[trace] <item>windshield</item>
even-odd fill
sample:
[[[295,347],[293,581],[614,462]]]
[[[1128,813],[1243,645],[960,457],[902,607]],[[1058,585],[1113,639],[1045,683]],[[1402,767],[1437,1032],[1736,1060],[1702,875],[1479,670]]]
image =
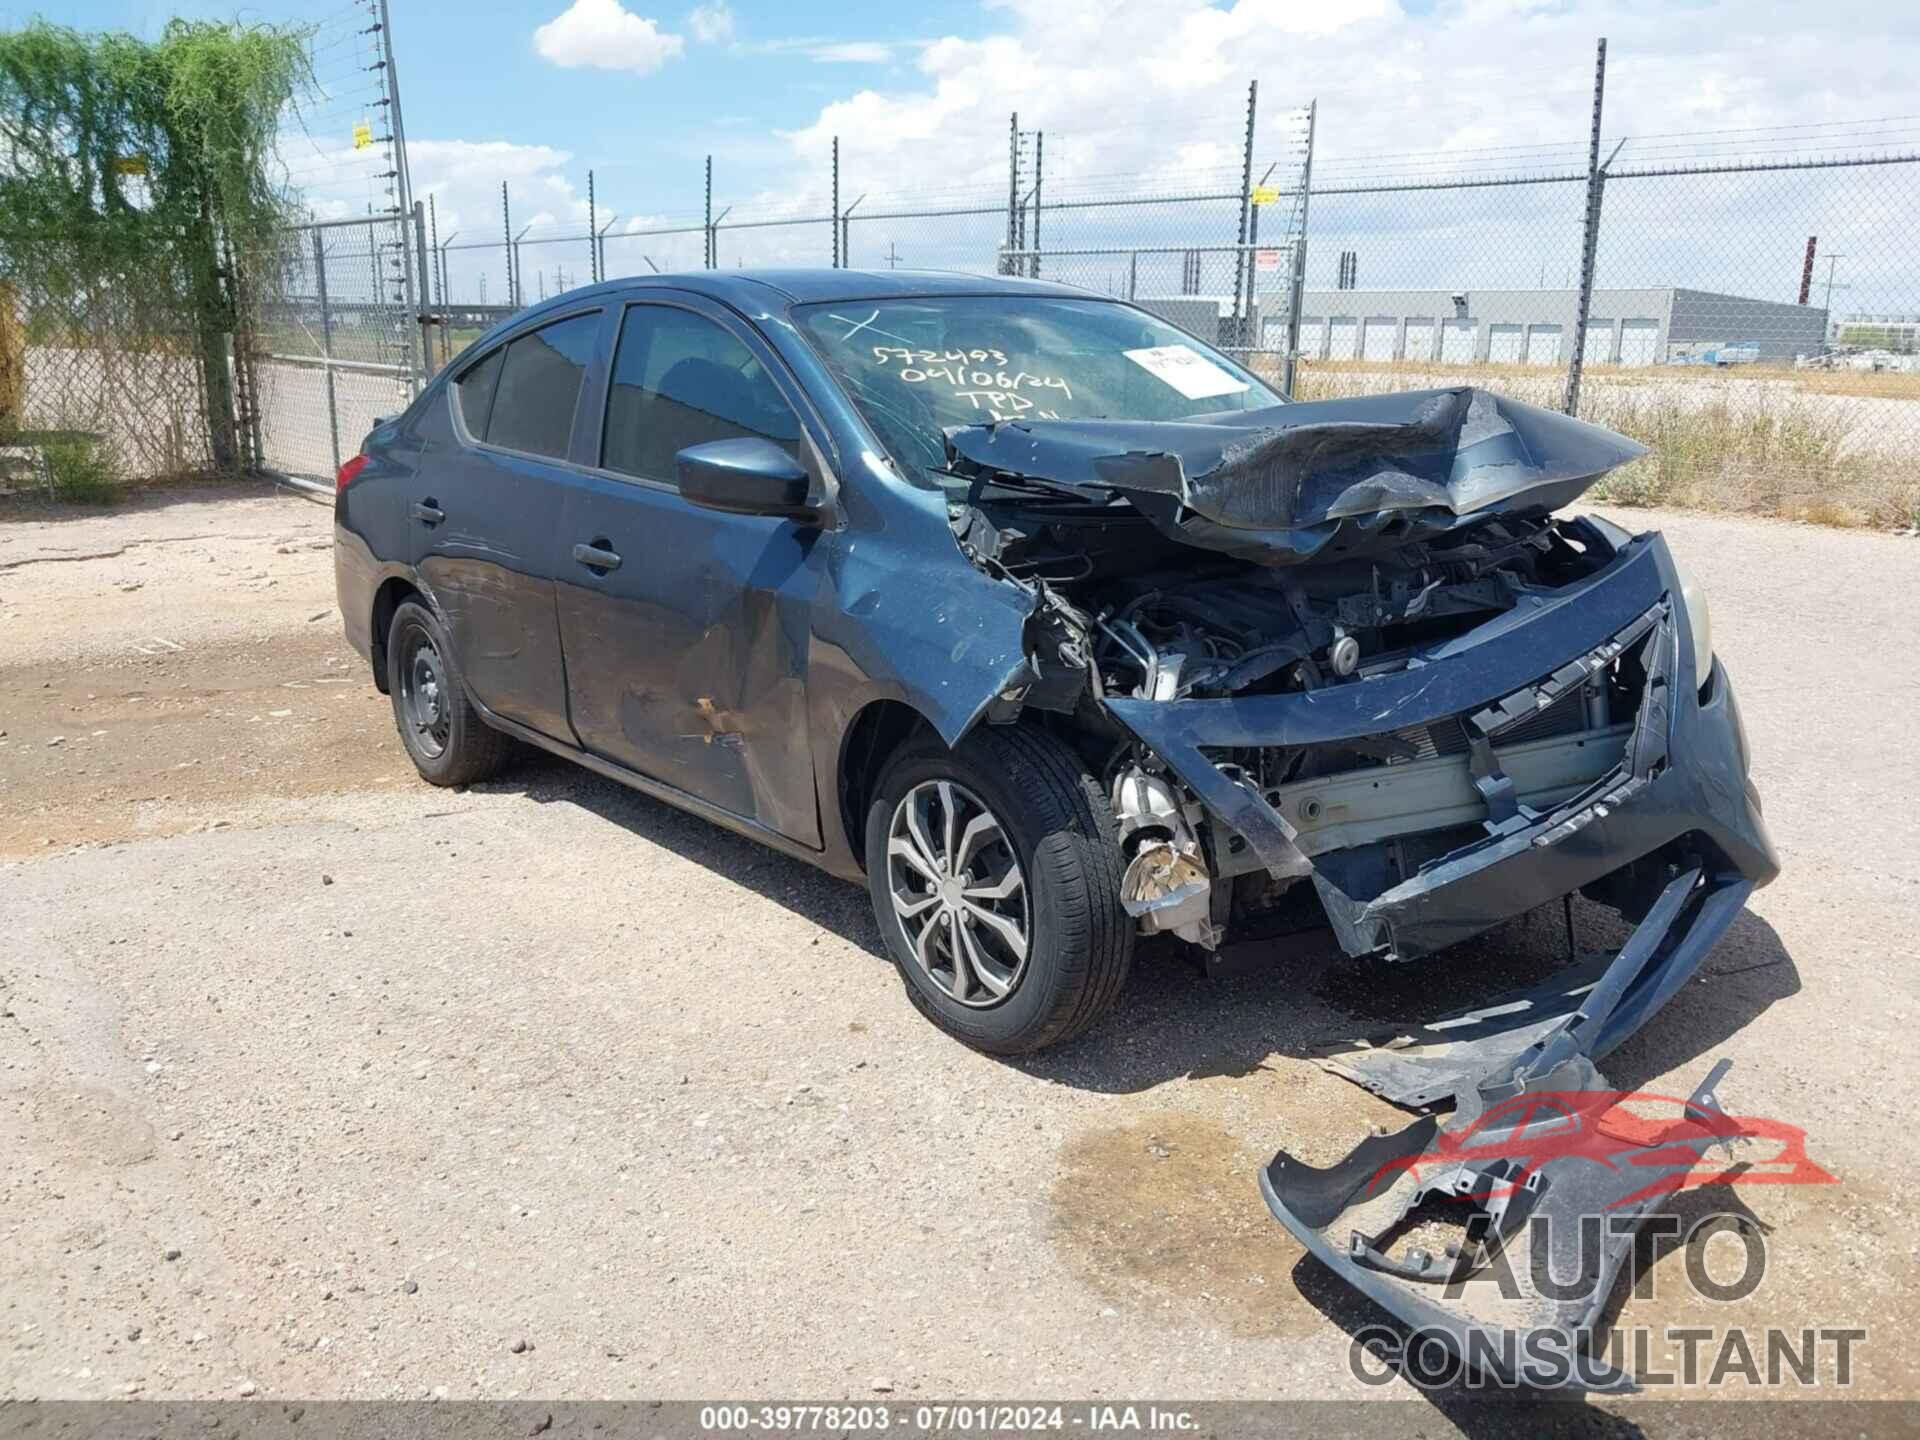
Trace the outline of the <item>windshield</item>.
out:
[[[898,463],[916,480],[945,465],[944,428],[998,420],[1075,419],[1175,420],[1203,414],[1261,408],[1282,403],[1282,397],[1236,363],[1154,316],[1121,303],[1093,300],[1006,296],[937,296],[881,301],[836,302],[795,307],[794,317]]]

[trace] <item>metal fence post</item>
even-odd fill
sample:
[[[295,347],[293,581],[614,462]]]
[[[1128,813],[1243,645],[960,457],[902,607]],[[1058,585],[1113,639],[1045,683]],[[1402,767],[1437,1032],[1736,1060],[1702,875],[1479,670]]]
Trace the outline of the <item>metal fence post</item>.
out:
[[[325,381],[333,466],[336,473],[341,463],[337,398],[336,394],[331,317],[326,277],[326,265],[322,231],[316,228],[312,234],[314,261],[321,326]]]
[[[841,268],[851,268],[851,242],[850,229],[852,213],[866,197],[865,191],[840,212],[839,224]]]
[[[589,228],[590,250],[590,282],[597,284],[600,280],[597,237],[598,231],[594,172],[590,169],[588,173]]]
[[[503,230],[503,247],[506,271],[506,297],[510,308],[517,308],[515,302],[516,284],[514,274],[514,251],[510,219],[508,184],[504,180],[501,185]]]
[[[432,343],[433,323],[430,300],[430,264],[428,255],[424,204],[415,200],[412,210],[414,249],[418,275],[416,327],[419,337],[419,366],[416,376],[416,393],[435,368]]]
[[[1247,346],[1249,325],[1243,311],[1244,292],[1251,286],[1251,277],[1247,270],[1247,247],[1251,204],[1252,170],[1258,83],[1256,79],[1249,82],[1243,151],[1243,164],[1236,247],[1233,258],[1234,272],[1234,291],[1233,312],[1236,343],[1243,349]]]
[[[704,212],[705,253],[704,268],[713,269],[715,264],[715,239],[713,226],[712,201],[712,156],[708,155],[705,162],[705,189]]]
[[[842,268],[839,192],[840,167],[839,160],[839,136],[832,137],[831,160],[832,259],[831,268]]]
[[[605,250],[606,233],[618,218],[618,214],[611,214],[607,222],[597,230],[593,240],[594,254],[599,279],[603,281],[607,278]]]
[[[1001,274],[1015,274],[1013,252],[1018,248],[1016,216],[1019,204],[1018,188],[1019,180],[1018,148],[1019,144],[1018,116],[1016,111],[1010,113],[1009,166],[1009,186],[1007,216],[1006,256],[1000,268]]]
[[[1309,211],[1312,183],[1312,167],[1317,109],[1317,98],[1308,105],[1305,158],[1300,181],[1300,220],[1294,246],[1283,382],[1283,389],[1290,398],[1294,397],[1300,339],[1301,309],[1303,304]]]
[[[1035,131],[1036,149],[1035,184],[1033,194],[1033,224],[1031,242],[1032,255],[1029,274],[1037,279],[1041,272],[1041,212],[1044,175],[1044,130]]]
[[[1576,318],[1563,407],[1566,414],[1577,416],[1596,265],[1597,243],[1605,176],[1599,153],[1601,136],[1607,40],[1603,37],[1597,41],[1596,66],[1593,93],[1586,206],[1583,227],[1583,241]]]
[[[403,214],[412,204],[410,174],[404,125],[393,50],[391,22],[387,0],[379,0],[377,15],[387,97],[389,105],[389,120],[393,141],[397,200],[396,209]]]

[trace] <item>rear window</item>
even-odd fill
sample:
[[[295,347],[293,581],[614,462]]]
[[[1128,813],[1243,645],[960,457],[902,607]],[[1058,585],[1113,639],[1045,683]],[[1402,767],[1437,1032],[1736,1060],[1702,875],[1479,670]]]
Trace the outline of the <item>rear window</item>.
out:
[[[507,346],[486,432],[488,444],[536,455],[563,459],[568,451],[573,421],[586,367],[592,353],[601,317],[596,311],[562,320],[517,338]]]

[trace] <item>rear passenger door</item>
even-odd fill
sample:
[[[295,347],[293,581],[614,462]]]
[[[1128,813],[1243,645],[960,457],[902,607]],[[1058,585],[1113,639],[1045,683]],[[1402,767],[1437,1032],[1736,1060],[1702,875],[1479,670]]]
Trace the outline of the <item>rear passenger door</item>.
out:
[[[741,319],[702,297],[666,295],[626,306],[613,352],[597,469],[573,487],[559,537],[563,558],[557,596],[573,728],[588,749],[803,844],[820,844],[805,700],[812,603],[825,553],[817,527],[781,518],[725,514],[690,505],[678,495],[674,459],[680,448],[715,440],[760,435],[786,448],[821,477],[799,417],[804,400],[766,345]]]
[[[450,386],[455,441],[441,462],[418,473],[408,515],[416,563],[448,624],[456,662],[474,698],[494,713],[554,737],[570,740],[563,664],[554,600],[557,536],[585,380],[599,341],[604,311],[594,308],[566,315],[514,336],[469,364]]]

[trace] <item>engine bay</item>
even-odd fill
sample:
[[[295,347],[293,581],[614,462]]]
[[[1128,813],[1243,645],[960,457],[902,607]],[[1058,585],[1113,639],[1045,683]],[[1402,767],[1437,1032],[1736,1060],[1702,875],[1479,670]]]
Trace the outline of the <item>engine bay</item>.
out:
[[[1265,864],[1153,752],[1112,720],[1107,701],[1223,701],[1339,690],[1420,667],[1438,650],[1522,607],[1542,605],[1612,561],[1618,536],[1583,518],[1506,515],[1356,557],[1293,565],[1260,564],[1179,544],[1125,503],[979,483],[951,515],[962,550],[981,568],[1033,595],[1028,637],[1035,683],[997,701],[993,720],[1036,709],[1073,740],[1108,794],[1127,867],[1122,897],[1145,933],[1167,932],[1211,952],[1230,936],[1270,930],[1285,915],[1310,928],[1322,919],[1305,898],[1318,890],[1324,903],[1364,898],[1493,832],[1499,821],[1576,794],[1618,764],[1645,679],[1636,655],[1626,655],[1482,735],[1462,716],[1318,744],[1254,744],[1216,749],[1207,758],[1222,774],[1270,804],[1292,830],[1297,863]]]

